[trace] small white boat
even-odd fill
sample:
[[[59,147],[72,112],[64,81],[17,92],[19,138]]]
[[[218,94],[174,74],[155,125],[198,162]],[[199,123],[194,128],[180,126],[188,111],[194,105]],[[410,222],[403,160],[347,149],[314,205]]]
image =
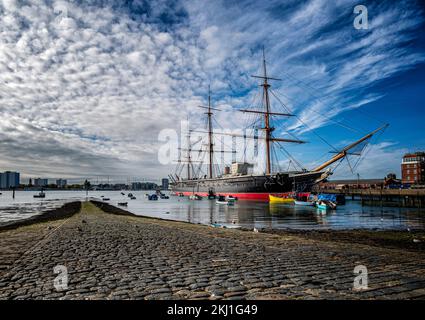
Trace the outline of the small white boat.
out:
[[[214,223],[209,226],[216,228],[221,228],[225,227],[221,224],[214,222],[216,223]]]
[[[238,225],[225,225],[225,228],[230,229],[239,229],[242,227]]]
[[[32,197],[36,198],[45,198],[45,193],[42,191],[37,194]]]
[[[230,200],[227,200],[225,196],[219,195],[217,199],[216,200],[216,204],[223,205],[234,205],[235,201],[234,199]]]
[[[304,201],[294,200],[295,205],[304,206],[315,206],[315,202],[309,201]]]
[[[196,194],[193,194],[189,196],[189,200],[202,200],[202,197]]]

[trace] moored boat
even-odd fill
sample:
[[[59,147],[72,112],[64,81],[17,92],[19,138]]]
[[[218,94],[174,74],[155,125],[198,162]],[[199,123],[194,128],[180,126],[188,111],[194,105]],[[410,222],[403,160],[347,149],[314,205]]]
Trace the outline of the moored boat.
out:
[[[193,194],[189,196],[189,200],[202,200],[202,197],[196,194]]]
[[[283,197],[285,196],[280,197],[280,196],[269,195],[269,202],[272,203],[286,203],[290,204],[294,203],[295,199],[288,197]]]
[[[331,194],[321,193],[317,195],[317,200],[329,201],[336,204],[337,205],[345,205],[345,198],[344,194]]]
[[[234,199],[225,199],[227,198],[223,195],[219,195],[217,199],[216,200],[216,204],[223,205],[234,205],[235,201]]]
[[[337,205],[330,201],[320,200],[316,202],[316,207],[321,210],[335,210],[337,207]]]
[[[45,193],[42,191],[44,190],[41,191],[37,194],[32,197],[36,198],[45,198]]]
[[[153,195],[149,195],[148,200],[149,200],[153,201],[158,200],[158,196],[155,194],[151,194]]]
[[[306,201],[294,200],[295,205],[302,206],[315,206],[315,202],[311,201]]]

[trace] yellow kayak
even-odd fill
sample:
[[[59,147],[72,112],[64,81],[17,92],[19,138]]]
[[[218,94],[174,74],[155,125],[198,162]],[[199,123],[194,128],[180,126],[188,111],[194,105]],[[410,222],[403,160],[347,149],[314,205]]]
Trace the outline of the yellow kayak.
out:
[[[276,197],[278,196],[269,195],[269,199],[270,203],[294,203],[295,200],[292,198]]]

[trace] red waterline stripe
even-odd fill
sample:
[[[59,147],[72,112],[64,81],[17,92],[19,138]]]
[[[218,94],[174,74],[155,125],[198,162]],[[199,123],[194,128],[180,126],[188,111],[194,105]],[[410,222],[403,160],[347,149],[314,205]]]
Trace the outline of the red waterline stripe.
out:
[[[238,199],[245,200],[252,200],[269,201],[269,196],[270,194],[283,197],[291,193],[217,193],[217,195],[230,196],[237,197]],[[203,192],[195,192],[195,195],[196,194],[203,197],[207,197],[209,193]],[[176,192],[176,194],[180,194],[181,193],[185,196],[189,196],[193,194],[193,192]]]

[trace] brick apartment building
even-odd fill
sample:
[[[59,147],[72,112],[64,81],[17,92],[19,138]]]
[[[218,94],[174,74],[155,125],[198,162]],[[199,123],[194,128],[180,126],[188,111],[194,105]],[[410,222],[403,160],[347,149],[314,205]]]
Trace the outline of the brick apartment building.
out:
[[[418,152],[414,153],[404,154],[401,166],[402,180],[403,183],[418,184],[425,184],[425,152]]]

